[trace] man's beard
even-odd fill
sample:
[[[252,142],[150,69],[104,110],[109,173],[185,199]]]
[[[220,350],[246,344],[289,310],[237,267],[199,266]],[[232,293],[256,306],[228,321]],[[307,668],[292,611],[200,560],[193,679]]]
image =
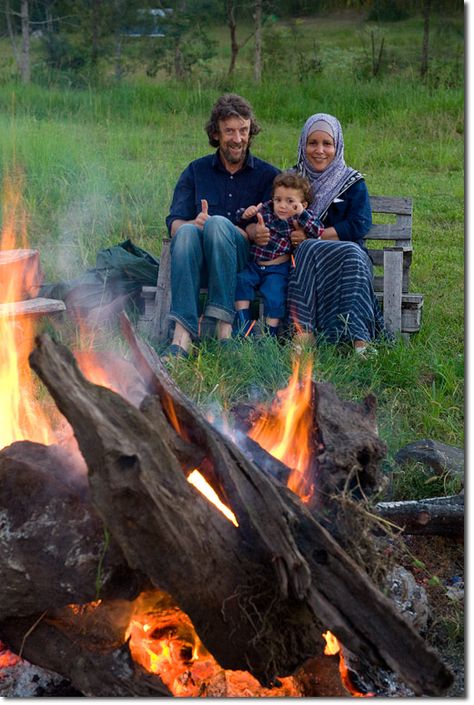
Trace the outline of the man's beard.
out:
[[[243,162],[245,159],[247,151],[249,144],[242,146],[241,150],[238,156],[231,151],[230,145],[225,147],[221,149],[222,154],[226,161],[232,164],[237,164]]]

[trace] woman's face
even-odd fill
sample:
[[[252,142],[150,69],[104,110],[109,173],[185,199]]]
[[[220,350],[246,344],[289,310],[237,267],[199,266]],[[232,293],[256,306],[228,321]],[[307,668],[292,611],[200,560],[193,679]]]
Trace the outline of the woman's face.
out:
[[[315,171],[320,172],[324,171],[331,163],[334,159],[336,151],[333,137],[326,132],[317,130],[311,133],[308,138],[306,145],[306,156],[311,166]]]

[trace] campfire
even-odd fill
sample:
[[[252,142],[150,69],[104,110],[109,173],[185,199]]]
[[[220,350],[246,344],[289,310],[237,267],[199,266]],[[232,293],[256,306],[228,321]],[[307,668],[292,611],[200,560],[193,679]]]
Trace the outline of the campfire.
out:
[[[0,439],[0,498],[3,521],[0,536],[5,593],[0,612],[0,637],[13,651],[3,651],[0,665],[16,663],[17,655],[69,678],[84,695],[273,696],[318,695],[317,687],[308,685],[308,664],[332,647],[345,689],[353,695],[373,695],[373,688],[358,691],[345,664],[344,649],[370,664],[393,670],[417,694],[437,694],[450,685],[450,672],[331,535],[337,511],[331,497],[354,488],[369,496],[380,484],[378,465],[386,450],[377,436],[373,399],[357,405],[339,400],[332,386],[314,383],[310,366],[301,371],[298,359],[287,388],[278,393],[273,405],[255,408],[245,436],[236,429],[236,442],[213,426],[173,383],[153,351],[136,333],[125,315],[121,321],[134,363],[119,361],[111,354],[97,354],[88,345],[74,354],[44,335],[35,339],[34,319],[0,316],[3,345],[0,361],[0,392],[4,422]],[[38,253],[23,258],[16,249],[15,223],[8,215],[4,224],[0,270],[12,285],[4,302],[11,306],[34,293],[40,274]],[[46,412],[49,401],[30,369],[34,370],[57,405]]]

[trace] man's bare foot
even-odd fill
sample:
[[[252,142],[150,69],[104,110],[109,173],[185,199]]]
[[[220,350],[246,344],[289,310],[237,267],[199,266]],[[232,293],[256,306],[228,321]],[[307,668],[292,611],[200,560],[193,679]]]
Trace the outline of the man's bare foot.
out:
[[[172,345],[178,346],[188,353],[191,345],[191,337],[189,332],[178,322],[176,322],[172,341]]]
[[[218,340],[223,340],[231,338],[232,332],[232,324],[218,319],[216,326],[216,334]]]

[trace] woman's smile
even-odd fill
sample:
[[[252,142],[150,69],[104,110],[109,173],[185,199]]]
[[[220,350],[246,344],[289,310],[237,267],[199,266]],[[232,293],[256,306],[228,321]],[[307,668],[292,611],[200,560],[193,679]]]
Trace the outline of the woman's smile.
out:
[[[312,167],[317,171],[323,171],[328,167],[335,157],[336,150],[333,137],[326,132],[318,130],[316,130],[309,135],[306,145],[306,156]]]

